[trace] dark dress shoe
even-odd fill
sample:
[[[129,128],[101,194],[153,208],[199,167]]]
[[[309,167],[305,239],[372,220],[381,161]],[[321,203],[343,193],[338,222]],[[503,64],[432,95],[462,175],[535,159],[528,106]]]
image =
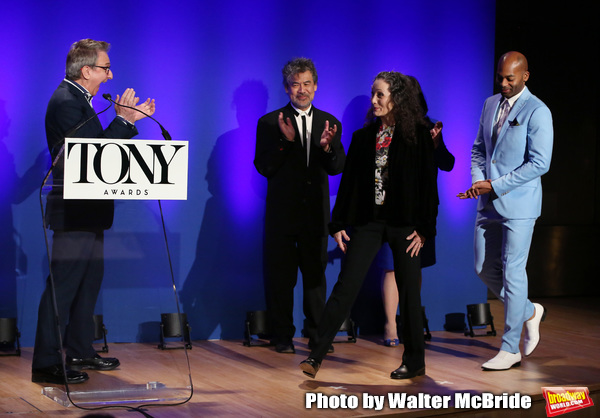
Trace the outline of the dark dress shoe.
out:
[[[291,343],[278,343],[275,348],[276,352],[281,353],[291,353],[291,354],[295,353],[295,348],[293,344]]]
[[[320,367],[321,363],[321,362],[313,358],[309,357],[307,359],[301,362],[299,366],[301,370],[302,370],[304,374],[314,379]]]
[[[65,379],[62,365],[60,364],[42,368],[36,368],[32,369],[32,382],[38,383],[42,383],[65,384]],[[69,384],[76,384],[86,382],[89,378],[88,373],[66,369],[66,382]]]
[[[402,364],[401,366],[392,372],[390,377],[393,379],[409,379],[417,376],[421,376],[425,374],[425,367],[420,368],[416,370],[412,371],[409,370],[406,365]]]
[[[95,357],[82,359],[80,358],[73,358],[67,357],[66,362],[69,367],[74,370],[84,370],[82,369],[105,371],[112,370],[118,367],[120,363],[118,359],[109,357],[103,358],[96,354]]]

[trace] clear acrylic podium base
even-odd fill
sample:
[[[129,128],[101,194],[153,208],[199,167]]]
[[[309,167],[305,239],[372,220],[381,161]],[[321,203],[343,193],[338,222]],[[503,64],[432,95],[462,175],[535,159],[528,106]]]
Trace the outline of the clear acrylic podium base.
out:
[[[143,404],[160,403],[177,404],[185,401],[189,399],[191,391],[191,387],[176,387],[170,388],[159,382],[149,382],[145,385],[136,385],[121,387],[111,390],[83,391],[78,391],[70,390],[69,393],[61,387],[43,387],[42,394],[61,405],[67,407],[72,406],[74,402],[77,406],[88,407],[128,404]]]
[[[95,281],[102,272],[102,288],[95,302],[94,314],[103,314],[102,327],[118,331],[110,336],[113,340],[111,354],[119,358],[118,372],[105,373],[101,370],[93,373],[93,379],[81,385],[61,385],[44,387],[40,393],[64,407],[77,407],[90,408],[106,406],[149,405],[177,405],[190,401],[193,391],[190,368],[187,350],[192,348],[187,325],[185,329],[179,302],[163,213],[160,201],[135,201],[115,200],[114,205],[101,201],[64,199],[62,179],[47,176],[40,190],[40,206],[48,260],[49,286],[55,286],[55,274],[64,275],[65,268],[77,262],[97,271]],[[50,304],[54,317],[52,323],[56,328],[51,348],[66,346],[64,338],[70,329],[62,330],[55,326],[62,323],[56,310],[58,304],[55,298]],[[79,242],[94,248],[94,252],[78,254],[76,259],[68,249]],[[182,350],[156,350],[159,337],[163,346],[165,337],[175,347],[181,346]],[[64,217],[72,213],[77,213],[74,230],[90,231],[86,234],[69,234],[72,220]],[[171,331],[163,333],[162,316],[167,314],[171,319]],[[106,220],[114,215],[114,221],[111,228],[103,221],[96,224],[93,217],[97,215]],[[102,235],[90,232],[104,230]],[[81,219],[86,219],[81,227],[78,223]],[[181,320],[173,322],[172,315]],[[180,242],[180,237],[175,234],[175,240]],[[62,358],[68,357],[63,349]],[[52,297],[57,293],[56,289],[51,293]],[[61,307],[69,315],[68,308]],[[66,322],[70,326],[70,317]]]

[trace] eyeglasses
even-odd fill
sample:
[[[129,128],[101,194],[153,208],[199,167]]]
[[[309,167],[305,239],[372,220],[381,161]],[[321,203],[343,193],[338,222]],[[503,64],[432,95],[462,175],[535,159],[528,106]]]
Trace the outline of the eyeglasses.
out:
[[[94,65],[91,67],[95,67],[104,69],[107,75],[111,70],[111,67],[109,66],[102,66]]]

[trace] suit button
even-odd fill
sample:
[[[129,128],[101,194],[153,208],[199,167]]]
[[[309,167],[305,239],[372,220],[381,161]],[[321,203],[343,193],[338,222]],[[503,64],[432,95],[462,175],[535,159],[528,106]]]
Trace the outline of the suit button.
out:
[[[312,183],[312,181],[308,180],[307,183],[309,185],[313,184]]]
[[[496,163],[496,160],[493,160],[491,161],[493,165],[494,164]]]

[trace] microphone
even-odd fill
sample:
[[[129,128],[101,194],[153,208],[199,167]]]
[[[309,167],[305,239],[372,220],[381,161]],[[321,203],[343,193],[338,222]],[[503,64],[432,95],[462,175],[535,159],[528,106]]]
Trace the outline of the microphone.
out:
[[[168,141],[172,139],[170,135],[162,125],[155,119],[151,116],[144,112],[134,107],[129,106],[117,103],[112,99],[110,94],[109,93],[105,93],[101,96],[112,103],[116,106],[120,106],[135,110],[139,112],[156,122],[159,126],[161,130],[163,136],[165,140],[169,140]]]
[[[111,107],[112,103],[110,105],[101,111],[93,115],[76,126],[68,131],[65,135],[65,138],[69,137],[77,131],[83,126],[96,117],[106,111]]]
[[[46,184],[48,180],[50,175],[54,169],[64,152],[64,143],[66,138],[70,137],[82,127],[102,113],[108,110],[112,106],[112,102],[106,108],[90,117],[69,130],[65,134],[63,139],[53,146],[50,152],[51,156],[58,146],[62,147],[52,161],[51,165],[43,181],[40,189],[40,193],[43,188]]]

